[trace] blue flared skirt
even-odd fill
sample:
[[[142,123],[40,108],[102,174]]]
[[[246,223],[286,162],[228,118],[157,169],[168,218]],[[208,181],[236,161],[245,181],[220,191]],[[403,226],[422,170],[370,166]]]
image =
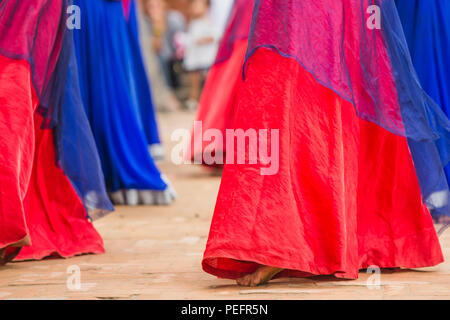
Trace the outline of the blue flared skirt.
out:
[[[412,60],[422,86],[427,93],[443,110],[450,117],[450,5],[450,0],[396,0],[397,7],[411,54]],[[450,165],[446,165],[445,170],[447,180],[450,181]]]
[[[83,15],[81,30],[75,31],[75,43],[82,97],[98,148],[108,191],[113,192],[123,189],[156,190],[166,190],[168,186],[164,181],[148,150],[148,145],[159,142],[151,97],[147,80],[143,81],[144,71],[138,45],[134,40],[130,25],[126,18],[120,1],[93,0],[76,0],[75,4],[79,6]]]
[[[145,69],[139,41],[139,35],[135,1],[131,1],[127,21],[128,19],[129,39],[129,46],[125,47],[128,59],[129,67],[131,71],[128,78],[130,90],[134,102],[138,107],[138,113],[140,114],[143,128],[149,144],[150,145],[160,144],[160,142],[153,101],[151,94],[149,81]]]

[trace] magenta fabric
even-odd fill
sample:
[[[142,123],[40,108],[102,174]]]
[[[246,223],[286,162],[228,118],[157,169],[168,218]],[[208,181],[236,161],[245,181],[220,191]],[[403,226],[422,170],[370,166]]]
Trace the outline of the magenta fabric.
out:
[[[248,39],[252,19],[252,15],[254,0],[236,0],[233,6],[228,22],[226,31],[219,48],[215,63],[219,63],[224,61],[228,59],[232,54],[233,50],[233,46],[236,41]]]
[[[0,24],[1,28],[0,39],[0,54],[8,58],[27,60],[31,66],[32,74],[32,80],[40,102],[38,110],[45,118],[45,126],[51,126],[53,114],[56,109],[56,102],[60,101],[63,90],[52,90],[59,85],[58,80],[63,80],[64,74],[58,74],[56,70],[61,51],[64,47],[63,43],[66,27],[66,16],[67,0],[42,0],[26,1],[4,0],[0,5]],[[43,29],[47,32],[37,32]],[[53,93],[58,92],[58,97]]]
[[[353,1],[350,5],[347,1],[315,0],[256,0],[252,28],[247,57],[251,56],[258,47],[267,47],[277,51],[282,55],[296,59],[305,69],[312,73],[318,82],[333,90],[342,97],[353,104],[360,118],[373,122],[398,135],[411,137],[417,140],[435,138],[438,133],[429,125],[423,123],[429,112],[428,105],[424,106],[424,97],[418,101],[407,101],[413,104],[423,104],[418,108],[419,114],[407,116],[418,120],[416,124],[408,122],[408,132],[405,131],[405,114],[400,109],[398,95],[387,95],[383,89],[386,83],[395,77],[394,71],[414,80],[414,85],[420,95],[425,96],[415,75],[394,2],[390,0],[365,0]],[[379,5],[383,29],[369,29],[367,25],[372,14],[368,12],[370,5]],[[393,49],[403,56],[410,70],[394,70],[391,63]],[[396,37],[397,44],[388,43],[387,33]],[[440,119],[446,128],[450,128],[448,118]],[[397,90],[406,90],[397,86]],[[358,77],[361,73],[365,77]]]

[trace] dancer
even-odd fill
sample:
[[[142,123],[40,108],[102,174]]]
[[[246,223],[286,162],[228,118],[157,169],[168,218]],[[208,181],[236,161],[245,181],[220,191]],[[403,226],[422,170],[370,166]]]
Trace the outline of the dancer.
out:
[[[447,17],[450,16],[450,1],[428,0],[416,0],[410,1],[400,0],[396,0],[398,10],[405,34],[411,53],[412,60],[423,88],[443,110],[450,117],[450,22]],[[445,170],[447,181],[450,181],[450,166],[446,165]],[[448,223],[449,219],[444,216],[440,216],[439,221]]]
[[[219,130],[225,138],[226,128],[232,128],[235,100],[242,83],[242,66],[244,62],[250,28],[253,6],[253,0],[236,0],[232,9],[224,36],[221,41],[217,57],[215,63],[209,72],[198,107],[196,121],[201,122],[203,132],[209,129]],[[219,156],[218,158],[223,158],[225,154],[226,141],[203,141],[203,134],[193,133],[191,143],[191,148],[187,150],[185,157],[187,160],[202,159],[202,163],[216,166],[224,163],[206,163],[203,158],[203,152]]]
[[[163,71],[168,85],[174,91],[180,88],[181,84],[180,73],[179,71],[181,63],[181,55],[179,54],[176,42],[179,37],[185,32],[187,22],[186,20],[187,12],[190,0],[165,0],[166,8],[165,17],[156,24],[155,32],[159,37],[159,48],[158,53]]]
[[[41,259],[53,255],[68,257],[80,254],[104,252],[102,239],[88,219],[88,214],[93,220],[113,210],[105,190],[104,181],[96,148],[80,99],[74,56],[72,32],[66,28],[68,0],[38,0],[31,3],[15,0],[1,2],[0,11],[0,143],[1,147],[0,166],[0,265],[13,260]]]
[[[260,152],[256,164],[226,164],[202,265],[205,271],[222,278],[236,279],[238,284],[248,286],[260,285],[276,277],[300,277],[316,275],[333,275],[339,278],[357,279],[359,270],[375,265],[381,268],[417,268],[437,265],[443,261],[443,256],[427,205],[436,207],[448,204],[448,185],[442,184],[443,166],[448,160],[450,123],[447,118],[421,88],[414,73],[396,9],[393,0],[376,1],[378,7],[373,7],[373,1],[297,0],[290,1],[256,0],[245,70],[245,79],[237,100],[234,128],[248,130],[271,130],[271,139],[258,139],[259,145],[267,145],[272,154],[279,151],[279,169],[275,173],[263,175],[266,157]],[[245,149],[244,158],[248,160],[255,146],[251,145]],[[435,194],[446,195],[446,201],[436,202]]]
[[[141,5],[138,11],[138,16],[140,40],[143,55],[148,77],[151,83],[153,96],[157,110],[164,112],[169,112],[181,109],[181,105],[174,93],[169,87],[160,62],[158,56],[158,52],[161,48],[166,26],[166,8],[164,0],[142,0],[137,3]]]
[[[80,83],[83,100],[93,130],[100,156],[108,190],[115,203],[132,205],[143,204],[169,204],[175,199],[175,193],[168,182],[161,174],[147,148],[148,144],[158,141],[150,95],[143,65],[137,42],[137,37],[133,30],[135,26],[127,24],[128,13],[134,11],[134,3],[130,4],[129,10],[125,11],[121,1],[99,0],[101,1],[78,0],[74,1],[84,13],[83,28],[75,31],[75,42],[80,78]],[[134,14],[128,23],[135,23]]]

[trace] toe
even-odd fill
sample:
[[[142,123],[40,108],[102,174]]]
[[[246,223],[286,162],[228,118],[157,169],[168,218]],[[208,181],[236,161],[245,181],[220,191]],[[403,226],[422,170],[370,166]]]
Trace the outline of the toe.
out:
[[[251,282],[251,275],[247,275],[237,280],[238,285],[243,286],[250,286]]]

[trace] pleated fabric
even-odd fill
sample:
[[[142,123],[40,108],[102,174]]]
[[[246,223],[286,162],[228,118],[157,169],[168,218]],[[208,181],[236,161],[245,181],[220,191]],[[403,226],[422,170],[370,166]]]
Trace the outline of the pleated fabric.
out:
[[[83,29],[75,31],[75,43],[82,95],[87,114],[93,130],[100,156],[108,190],[111,194],[123,190],[135,190],[156,191],[155,197],[161,198],[161,204],[170,203],[174,197],[174,193],[162,176],[148,150],[148,144],[158,141],[156,126],[148,83],[141,81],[145,74],[137,45],[133,40],[131,29],[121,1],[99,1],[77,0],[76,3],[84,14]],[[137,69],[142,69],[142,78],[135,74]]]
[[[334,275],[341,278],[356,279],[360,269],[374,265],[384,268],[402,267],[411,268],[434,266],[444,260],[430,213],[423,203],[417,178],[406,138],[395,135],[370,122],[358,118],[352,105],[318,82],[294,60],[263,48],[257,50],[249,62],[246,79],[237,100],[234,128],[244,129],[279,129],[279,162],[275,175],[261,175],[262,164],[226,164],[203,261],[203,270],[219,277],[235,279],[256,270],[260,264],[287,269],[278,276]]]
[[[20,245],[22,250],[16,260],[42,259],[51,255],[66,257],[82,254],[104,252],[103,242],[101,237],[87,218],[87,212],[80,198],[62,169],[57,166],[53,130],[41,129],[43,118],[36,111],[39,101],[31,81],[31,70],[28,61],[10,59],[0,55],[0,103],[2,107],[0,114],[1,145],[2,153],[0,160],[0,174],[2,182],[0,186],[0,249],[7,248],[5,261],[12,259],[8,254],[16,255],[18,251],[8,247],[15,246],[24,239],[28,239],[26,246]]]
[[[323,0],[292,0],[288,1],[256,0],[247,58],[251,58],[252,54],[261,47],[269,48],[283,56],[294,59],[313,75],[319,83],[334,91],[344,99],[351,102],[360,118],[376,124],[390,132],[407,138],[424,199],[436,219],[443,215],[450,215],[450,191],[444,171],[444,167],[450,160],[450,121],[438,104],[429,97],[421,86],[413,65],[399,15],[394,0],[362,0],[351,2]],[[392,83],[395,87],[395,91],[387,87],[387,83]]]

